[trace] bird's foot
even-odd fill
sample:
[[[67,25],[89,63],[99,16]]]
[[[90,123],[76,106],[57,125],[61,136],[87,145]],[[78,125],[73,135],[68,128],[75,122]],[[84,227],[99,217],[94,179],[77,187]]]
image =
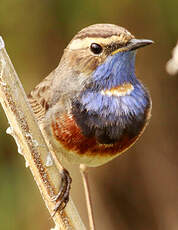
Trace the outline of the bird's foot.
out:
[[[54,216],[58,210],[61,211],[65,208],[69,200],[69,195],[71,186],[72,178],[70,176],[69,172],[64,168],[61,173],[61,187],[57,195],[52,198],[51,200],[55,202],[56,202],[55,209],[54,207],[54,212],[52,216]]]

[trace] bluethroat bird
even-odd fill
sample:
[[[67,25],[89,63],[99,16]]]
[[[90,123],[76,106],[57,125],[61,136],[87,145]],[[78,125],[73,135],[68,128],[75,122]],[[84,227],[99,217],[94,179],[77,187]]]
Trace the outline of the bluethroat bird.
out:
[[[97,24],[86,27],[77,33],[65,49],[60,62],[56,69],[38,85],[35,88],[29,95],[29,101],[40,126],[45,129],[51,144],[53,145],[58,155],[62,154],[68,161],[86,165],[90,167],[94,167],[102,165],[116,157],[124,152],[136,142],[143,132],[150,119],[151,107],[151,99],[148,92],[140,81],[136,78],[135,71],[135,61],[136,49],[153,43],[151,40],[137,39],[129,32],[124,28],[116,25],[108,24]],[[61,208],[62,202],[64,207],[68,200],[68,190],[65,197],[58,206],[56,210]],[[64,170],[64,176],[69,185],[71,180],[67,170]]]

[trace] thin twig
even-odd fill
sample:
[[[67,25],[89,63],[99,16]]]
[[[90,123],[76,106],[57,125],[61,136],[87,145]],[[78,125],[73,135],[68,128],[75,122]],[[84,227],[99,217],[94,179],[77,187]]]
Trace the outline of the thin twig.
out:
[[[90,230],[94,230],[96,229],[95,226],[93,211],[92,203],[91,199],[91,195],[89,187],[88,176],[87,167],[85,165],[81,164],[80,165],[80,170],[81,174],[84,187],[85,195],[86,203],[87,207],[88,215]]]
[[[0,36],[0,101],[5,112],[9,123],[10,127],[8,131],[15,139],[19,147],[19,151],[24,157],[32,173],[43,198],[51,216],[52,216],[55,206],[55,202],[53,202],[51,198],[55,196],[58,192],[60,185],[60,179],[61,179],[58,168],[56,165],[56,161],[51,161],[52,154],[47,146],[42,134],[34,117],[30,105],[29,107],[28,101],[26,95],[10,60],[4,46],[4,42]],[[56,225],[55,229],[66,230],[85,230],[85,227],[82,222],[78,213],[70,197],[70,200],[65,210],[60,212],[61,213],[57,212],[53,219]]]

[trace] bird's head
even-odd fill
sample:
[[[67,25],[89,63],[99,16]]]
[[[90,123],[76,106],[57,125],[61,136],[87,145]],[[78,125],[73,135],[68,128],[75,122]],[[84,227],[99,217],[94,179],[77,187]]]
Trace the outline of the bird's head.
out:
[[[135,39],[133,35],[124,28],[116,25],[110,24],[94,24],[83,29],[79,32],[74,37],[69,44],[65,50],[65,56],[67,56],[68,61],[70,66],[71,66],[79,73],[83,73],[87,75],[91,74],[94,71],[101,65],[108,62],[111,63],[110,59],[113,59],[119,53],[127,53],[128,60],[129,58],[128,53],[134,53],[132,51],[144,46],[151,44],[152,42],[151,40],[139,39]],[[123,61],[127,62],[127,58]],[[118,62],[120,57],[118,56]]]

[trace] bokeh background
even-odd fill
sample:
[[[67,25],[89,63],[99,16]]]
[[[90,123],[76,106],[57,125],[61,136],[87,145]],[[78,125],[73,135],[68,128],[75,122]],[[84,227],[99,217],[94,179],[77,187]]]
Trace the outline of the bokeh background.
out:
[[[152,119],[145,133],[135,146],[126,153],[104,166],[97,168],[90,169],[90,181],[97,229],[108,230],[178,230],[178,91],[178,76],[169,76],[165,70],[166,63],[171,56],[171,51],[178,39],[178,0],[151,0],[147,1],[137,0],[111,0],[107,1],[99,0],[75,0],[62,1],[56,0],[0,0],[0,34],[4,38],[7,50],[23,85],[27,93],[57,66],[64,48],[72,38],[77,31],[86,26],[95,23],[112,23],[124,26],[138,38],[145,38],[154,40],[155,44],[138,51],[136,66],[137,75],[148,88],[152,96],[153,104]],[[1,107],[0,110],[0,230],[12,230],[21,229],[32,230],[48,229],[53,226],[29,169],[26,169],[23,157],[18,154],[13,137],[6,135],[7,121]],[[82,185],[77,167],[71,166],[73,181],[72,188],[72,196],[87,227],[87,215]]]

